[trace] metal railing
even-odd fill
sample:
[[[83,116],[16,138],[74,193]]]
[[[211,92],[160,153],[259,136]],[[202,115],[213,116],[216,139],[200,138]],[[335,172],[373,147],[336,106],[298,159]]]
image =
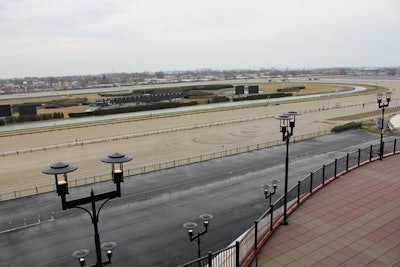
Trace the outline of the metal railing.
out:
[[[248,266],[255,257],[259,247],[262,247],[275,230],[279,227],[283,220],[283,195],[272,204],[268,210],[264,213],[255,221],[254,225],[235,241],[235,243],[222,250],[214,252],[209,252],[207,256],[192,261],[179,266],[180,267],[233,267]],[[288,207],[289,213],[293,212],[297,207],[319,189],[331,181],[351,170],[375,160],[379,159],[380,144],[370,146],[348,154],[342,158],[336,159],[328,164],[324,165],[319,169],[311,173],[288,190]],[[399,138],[394,140],[384,143],[384,156],[389,156],[400,152]]]

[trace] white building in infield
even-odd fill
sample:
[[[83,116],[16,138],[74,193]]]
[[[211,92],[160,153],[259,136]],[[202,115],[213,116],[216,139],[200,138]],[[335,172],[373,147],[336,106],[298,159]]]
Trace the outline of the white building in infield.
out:
[[[393,115],[389,120],[388,126],[391,131],[394,132],[400,132],[400,114],[395,114],[397,115]]]

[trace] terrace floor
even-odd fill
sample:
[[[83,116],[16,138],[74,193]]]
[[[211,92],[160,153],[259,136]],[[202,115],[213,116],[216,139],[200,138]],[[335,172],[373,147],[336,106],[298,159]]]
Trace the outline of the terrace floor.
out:
[[[355,169],[338,178],[318,191],[306,201],[288,217],[288,225],[281,225],[266,243],[251,264],[250,267],[297,266],[400,266],[400,153],[365,165]]]

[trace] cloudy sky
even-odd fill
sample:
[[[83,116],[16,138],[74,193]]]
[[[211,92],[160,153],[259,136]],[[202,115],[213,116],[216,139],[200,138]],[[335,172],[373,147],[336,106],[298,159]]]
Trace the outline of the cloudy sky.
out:
[[[400,66],[400,0],[187,0],[0,0],[0,78],[36,76],[53,76],[126,72],[189,70],[205,68],[220,69],[257,68],[299,68],[322,67]]]

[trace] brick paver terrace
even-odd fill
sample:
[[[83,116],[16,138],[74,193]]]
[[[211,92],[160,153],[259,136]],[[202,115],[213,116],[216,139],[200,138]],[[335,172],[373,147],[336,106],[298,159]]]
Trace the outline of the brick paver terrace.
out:
[[[281,225],[266,243],[250,266],[252,267],[295,266],[400,266],[400,153],[365,165],[349,172],[335,180],[317,192],[288,217],[289,226]]]

